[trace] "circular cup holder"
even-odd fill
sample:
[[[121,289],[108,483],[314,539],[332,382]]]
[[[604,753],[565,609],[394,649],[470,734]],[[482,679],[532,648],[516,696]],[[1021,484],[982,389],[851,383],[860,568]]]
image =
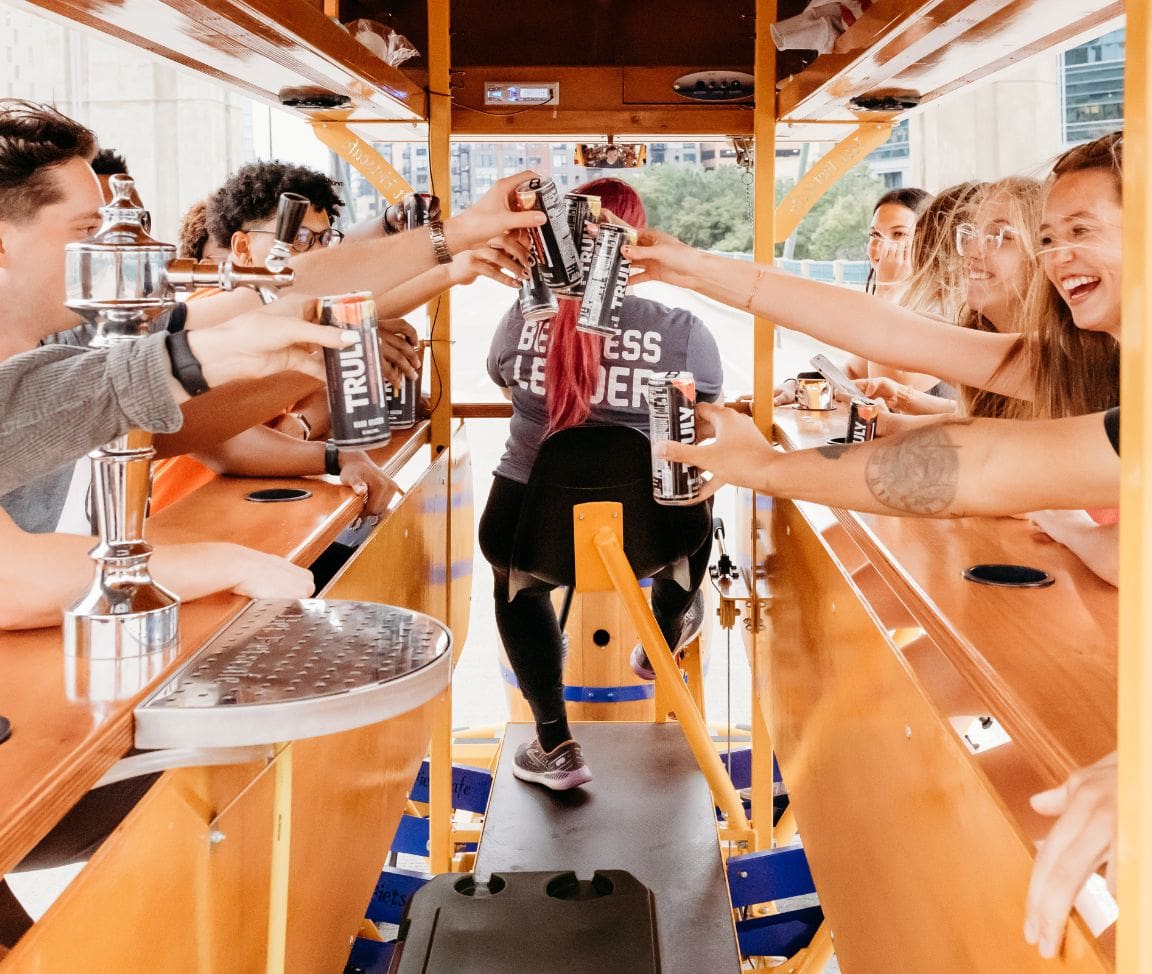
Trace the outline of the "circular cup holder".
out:
[[[1042,588],[1052,585],[1055,580],[1052,575],[1040,569],[1021,565],[1003,564],[978,564],[964,569],[962,574],[965,579],[978,583],[1006,587]]]
[[[580,901],[598,899],[612,894],[615,886],[610,879],[597,871],[591,880],[579,880],[574,872],[567,872],[554,878],[547,884],[546,893],[550,898],[572,901]]]
[[[479,897],[493,896],[504,890],[506,885],[505,881],[498,875],[492,875],[487,883],[477,883],[473,875],[465,875],[453,885],[456,892],[466,896]]]
[[[246,500],[259,503],[271,503],[296,501],[306,499],[312,496],[311,491],[301,488],[269,488],[250,492],[246,496]]]

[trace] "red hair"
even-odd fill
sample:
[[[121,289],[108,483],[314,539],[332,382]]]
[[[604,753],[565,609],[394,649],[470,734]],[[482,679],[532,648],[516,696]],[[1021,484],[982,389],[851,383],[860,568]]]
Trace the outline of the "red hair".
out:
[[[598,386],[603,344],[603,337],[577,331],[576,327],[579,304],[576,300],[561,297],[558,312],[551,322],[545,368],[545,383],[550,433],[581,424],[588,418],[591,410],[590,401]],[[639,196],[629,184],[614,178],[600,178],[578,187],[573,192],[600,197],[603,207],[632,227],[646,227],[646,212]]]

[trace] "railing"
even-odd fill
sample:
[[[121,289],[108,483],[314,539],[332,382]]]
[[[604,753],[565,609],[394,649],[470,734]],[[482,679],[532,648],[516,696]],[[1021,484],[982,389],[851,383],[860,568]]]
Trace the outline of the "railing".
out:
[[[777,258],[774,266],[793,274],[818,281],[862,288],[866,280],[869,265],[866,260],[793,260]],[[740,252],[729,252],[711,251],[724,256],[739,259],[751,259],[751,254]]]

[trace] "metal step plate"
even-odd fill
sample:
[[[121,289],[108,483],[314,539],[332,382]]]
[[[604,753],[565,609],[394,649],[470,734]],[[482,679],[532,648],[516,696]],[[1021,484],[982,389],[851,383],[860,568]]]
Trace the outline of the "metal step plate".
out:
[[[181,747],[223,747],[267,744],[333,733],[385,720],[425,703],[447,687],[451,676],[451,633],[432,617],[394,606],[372,603],[310,599],[295,601],[255,601],[196,654],[170,680],[136,709],[136,747],[146,749]]]

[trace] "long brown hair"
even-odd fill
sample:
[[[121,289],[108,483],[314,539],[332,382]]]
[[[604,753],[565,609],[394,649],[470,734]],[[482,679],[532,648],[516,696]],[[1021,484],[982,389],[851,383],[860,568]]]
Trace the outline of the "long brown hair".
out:
[[[1030,415],[1035,418],[1054,418],[1086,414],[1111,408],[1119,404],[1119,345],[1111,335],[1079,329],[1074,322],[1070,309],[1046,275],[1040,272],[1034,276],[1024,308],[1025,329],[1021,339],[1006,358],[1004,366],[1026,353],[1034,389]],[[1115,183],[1117,198],[1121,198],[1122,170],[1122,134],[1117,132],[1069,150],[1057,159],[1047,183],[1047,190],[1061,177],[1076,172],[1100,170],[1110,173]]]
[[[963,293],[963,266],[955,247],[955,226],[968,220],[975,201],[987,183],[964,182],[943,190],[933,198],[917,219],[911,257],[912,271],[899,302],[901,307],[954,320],[960,310],[956,295]]]

